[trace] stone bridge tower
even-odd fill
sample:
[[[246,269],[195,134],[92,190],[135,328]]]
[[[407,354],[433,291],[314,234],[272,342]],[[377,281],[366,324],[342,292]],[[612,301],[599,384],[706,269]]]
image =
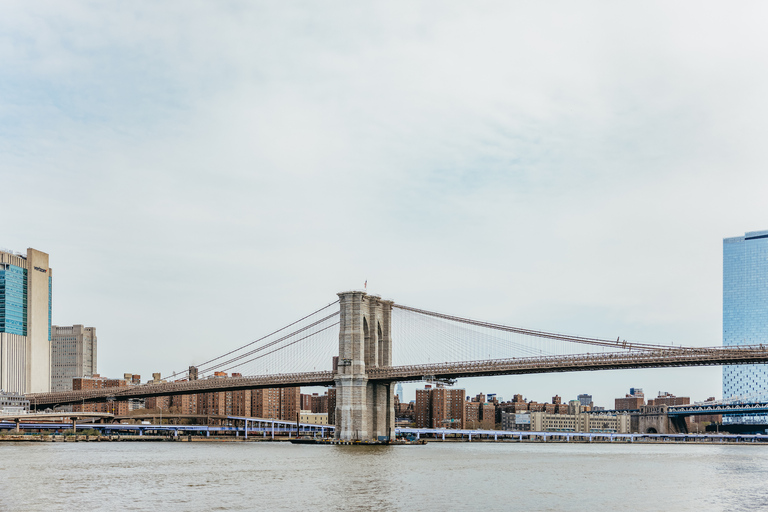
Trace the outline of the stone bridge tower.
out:
[[[632,422],[637,421],[637,425],[632,428],[633,431],[641,433],[676,434],[688,432],[687,424],[684,417],[678,416],[668,416],[668,405],[663,405],[651,406],[645,405],[640,407],[640,413],[632,415]]]
[[[391,383],[368,382],[367,369],[392,365],[391,318],[392,302],[358,291],[340,292],[340,324],[338,369],[335,377],[336,393],[336,409],[335,414],[336,438],[342,440],[375,440],[381,436],[394,436],[394,397]]]

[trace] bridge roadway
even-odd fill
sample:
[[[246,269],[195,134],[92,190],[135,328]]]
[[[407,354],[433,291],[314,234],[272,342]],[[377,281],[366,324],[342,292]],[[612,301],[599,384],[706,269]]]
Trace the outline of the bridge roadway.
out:
[[[686,347],[626,352],[615,352],[456,362],[372,368],[367,371],[368,380],[382,382],[419,381],[428,378],[456,378],[486,376],[622,369],[676,367],[768,363],[768,346],[749,346],[700,348]],[[313,372],[232,378],[211,378],[198,380],[91,390],[32,394],[27,396],[35,407],[49,407],[60,405],[151,397],[251,389],[304,386],[333,386],[335,374],[330,371]]]

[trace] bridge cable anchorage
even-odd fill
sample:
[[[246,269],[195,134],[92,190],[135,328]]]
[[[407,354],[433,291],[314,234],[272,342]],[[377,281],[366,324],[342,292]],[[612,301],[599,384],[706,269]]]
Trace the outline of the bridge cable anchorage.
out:
[[[558,341],[563,341],[573,343],[585,344],[607,348],[632,351],[665,350],[676,350],[688,352],[706,351],[716,347],[675,347],[666,345],[652,344],[595,338],[582,337],[521,328],[481,321],[434,312],[394,303],[392,307],[397,309],[431,317],[475,326],[484,328],[529,336]]]
[[[195,365],[199,368],[225,357],[245,348],[261,341],[305,320],[334,305],[339,303],[338,299],[321,308],[287,325],[262,337],[244,345],[205,362]],[[168,380],[178,376],[182,376],[189,373],[189,369],[183,371],[174,373],[168,376],[163,378],[163,380]]]

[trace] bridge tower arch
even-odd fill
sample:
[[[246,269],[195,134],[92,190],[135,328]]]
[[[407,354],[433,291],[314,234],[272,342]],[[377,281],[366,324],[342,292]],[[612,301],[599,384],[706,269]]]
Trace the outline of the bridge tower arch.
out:
[[[391,383],[368,382],[367,369],[392,365],[391,317],[392,302],[359,291],[339,292],[340,304],[339,359],[337,372],[334,379],[336,388],[336,438],[342,440],[375,440],[380,436],[394,436],[394,395]]]

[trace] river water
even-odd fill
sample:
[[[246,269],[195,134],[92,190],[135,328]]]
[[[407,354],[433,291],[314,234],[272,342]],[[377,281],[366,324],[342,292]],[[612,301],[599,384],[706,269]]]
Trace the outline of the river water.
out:
[[[0,510],[186,510],[318,510],[425,511],[476,510],[482,512],[513,509],[532,510],[768,510],[768,447],[737,446],[594,444],[431,443],[425,446],[365,447],[294,445],[287,443],[172,443],[166,442],[82,443],[4,443],[0,443]]]

